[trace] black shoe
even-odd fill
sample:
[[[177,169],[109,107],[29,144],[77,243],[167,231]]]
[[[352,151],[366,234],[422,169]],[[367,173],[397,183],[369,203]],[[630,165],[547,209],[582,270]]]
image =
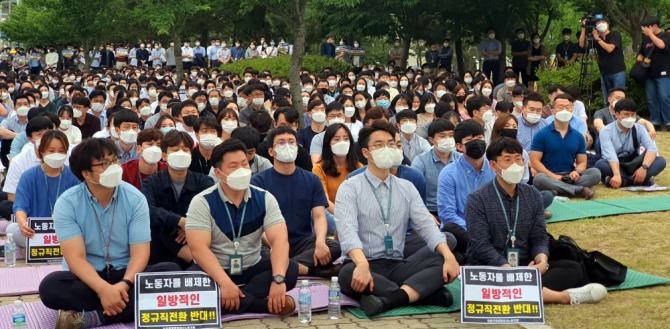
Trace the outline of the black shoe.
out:
[[[654,184],[654,176],[650,176],[644,184],[646,186],[653,186]]]
[[[604,183],[606,187],[611,187],[610,184],[611,177],[610,176],[606,176],[604,179]]]
[[[384,312],[390,308],[389,300],[383,297],[379,297],[372,295],[362,295],[360,301],[360,309],[368,316],[372,316]]]
[[[654,124],[654,126],[653,124],[655,130],[657,131],[661,131],[661,125]]]
[[[338,276],[338,275],[340,271],[343,266],[343,264],[336,264],[325,268],[321,268],[319,271],[319,275],[320,277],[330,279],[330,278]]]
[[[444,307],[449,307],[454,303],[453,297],[450,291],[445,287],[441,287],[439,290],[420,301],[420,304],[425,305],[430,305]]]

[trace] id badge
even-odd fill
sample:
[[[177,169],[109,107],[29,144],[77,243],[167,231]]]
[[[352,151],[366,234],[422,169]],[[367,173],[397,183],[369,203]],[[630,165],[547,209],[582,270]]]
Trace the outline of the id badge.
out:
[[[242,256],[237,254],[230,256],[230,275],[241,275],[242,273]]]
[[[512,267],[516,267],[518,266],[519,258],[519,250],[516,248],[508,248],[507,251],[507,260],[508,264]]]
[[[385,252],[386,256],[393,256],[394,251],[393,248],[393,240],[392,236],[388,235],[384,237],[385,248]]]

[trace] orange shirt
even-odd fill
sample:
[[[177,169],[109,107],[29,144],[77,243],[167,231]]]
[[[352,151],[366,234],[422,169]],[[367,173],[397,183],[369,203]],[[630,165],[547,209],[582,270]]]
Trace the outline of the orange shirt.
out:
[[[346,166],[342,168],[338,168],[340,175],[336,177],[331,176],[326,174],[324,170],[321,162],[320,162],[313,166],[312,172],[318,176],[322,184],[330,202],[335,203],[336,194],[339,187],[346,179],[349,174],[351,173]],[[357,169],[364,166],[358,162]]]

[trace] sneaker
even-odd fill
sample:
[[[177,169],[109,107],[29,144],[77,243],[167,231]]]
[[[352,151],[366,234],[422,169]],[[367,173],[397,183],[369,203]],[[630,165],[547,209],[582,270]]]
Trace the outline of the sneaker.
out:
[[[286,295],[285,303],[285,307],[277,313],[269,312],[272,314],[278,315],[282,317],[284,317],[292,315],[295,311],[295,303],[294,299],[290,296]]]
[[[593,303],[597,303],[603,300],[607,297],[607,291],[606,287],[600,284],[595,283],[591,283],[586,285],[582,287],[569,289],[565,290],[570,296],[570,304],[573,305]]]
[[[648,186],[653,186],[654,184],[654,176],[650,176],[647,180],[645,184],[643,185]]]
[[[360,301],[360,309],[368,316],[372,316],[384,312],[390,308],[389,301],[385,298],[372,295],[362,295]]]
[[[610,184],[611,177],[610,176],[606,176],[604,179],[604,183],[606,187],[611,187]]]
[[[594,198],[595,194],[595,192],[591,189],[587,187],[583,187],[581,193],[581,194],[586,200],[590,200]]]
[[[55,329],[81,329],[85,328],[85,318],[83,312],[79,312],[75,311],[59,310],[57,316],[56,322]]]

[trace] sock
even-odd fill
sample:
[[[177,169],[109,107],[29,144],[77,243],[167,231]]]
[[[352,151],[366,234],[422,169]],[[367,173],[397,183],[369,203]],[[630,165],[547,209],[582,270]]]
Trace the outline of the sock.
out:
[[[314,267],[308,267],[308,276],[319,276],[318,273],[319,271]]]
[[[409,304],[409,297],[407,293],[403,290],[402,289],[398,289],[398,290],[394,292],[389,296],[387,297],[390,303],[389,302],[390,309],[394,308],[407,305]]]
[[[90,328],[102,326],[103,324],[99,315],[98,316],[98,311],[90,311],[88,312],[82,312],[82,315],[84,319],[84,328]]]

